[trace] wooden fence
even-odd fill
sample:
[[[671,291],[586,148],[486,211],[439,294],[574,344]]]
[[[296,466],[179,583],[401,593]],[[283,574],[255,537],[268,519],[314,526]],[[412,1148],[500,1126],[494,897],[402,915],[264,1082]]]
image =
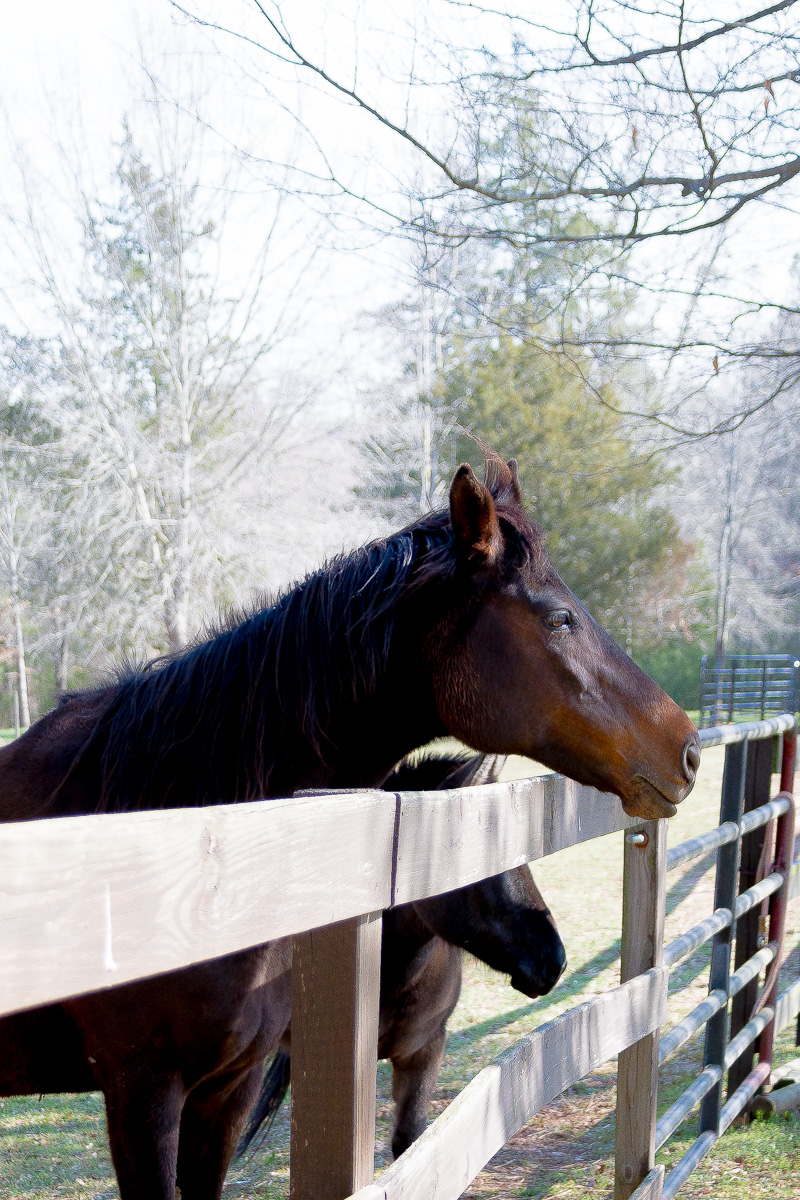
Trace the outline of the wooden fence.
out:
[[[703,744],[728,746],[720,828],[666,852],[666,821],[644,822],[625,817],[618,799],[557,776],[426,794],[367,791],[199,809],[43,820],[0,827],[0,1015],[182,967],[280,937],[294,937],[293,963],[291,1187],[293,1200],[404,1200],[413,1197],[455,1200],[498,1149],[547,1103],[605,1061],[619,1054],[616,1199],[670,1196],[767,1077],[772,1033],[800,1012],[800,980],[780,996],[771,995],[754,1018],[745,1003],[731,1043],[725,1041],[729,997],[749,997],[759,974],[780,952],[779,926],[789,898],[800,891],[800,868],[768,871],[763,879],[748,883],[753,857],[738,849],[778,826],[778,845],[789,846],[793,808],[789,797],[768,798],[774,743],[783,735],[783,788],[791,788],[792,716],[702,731]],[[442,893],[614,831],[625,831],[622,984],[537,1029],[480,1072],[406,1153],[373,1183],[376,1062],[381,909]],[[662,950],[666,872],[714,848],[718,849],[717,900],[713,916]],[[669,969],[713,936],[712,985],[707,1000],[663,1037]],[[658,1066],[708,1020],[704,1071],[677,1103],[656,1122]],[[688,1156],[666,1177],[653,1165],[655,1150],[702,1099],[701,1134]],[[740,1066],[757,1037],[761,1061],[721,1107],[722,1074]],[[750,922],[770,896],[769,944],[749,950]],[[736,971],[728,973],[732,928],[738,922]]]

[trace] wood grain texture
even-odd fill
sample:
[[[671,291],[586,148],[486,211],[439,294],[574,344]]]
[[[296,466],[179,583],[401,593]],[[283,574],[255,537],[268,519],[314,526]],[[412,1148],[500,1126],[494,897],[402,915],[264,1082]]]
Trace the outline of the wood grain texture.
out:
[[[362,913],[381,909],[389,905],[395,800],[383,792],[342,798],[294,799],[200,809],[54,819],[0,827],[0,1012],[6,1013],[180,967]]]
[[[625,815],[618,797],[579,784],[558,774],[538,778],[431,793],[402,793],[398,839],[395,902],[400,904],[457,888],[611,832],[633,828],[638,823]]]
[[[790,901],[800,896],[800,861],[795,860],[790,870],[789,886],[787,900]]]
[[[658,1165],[651,1170],[646,1177],[633,1194],[632,1200],[661,1200],[665,1169],[663,1165]]]
[[[491,1158],[536,1112],[589,1072],[660,1026],[664,1019],[668,973],[666,968],[658,968],[579,1006],[543,1026],[498,1057],[493,1064],[481,1071],[427,1130],[379,1179],[356,1194],[353,1200],[456,1200]]]
[[[380,983],[381,913],[374,913],[305,933],[294,939],[292,967],[291,1146],[291,1200],[342,1200],[373,1179],[378,1025]]]
[[[405,793],[402,798],[398,843],[394,844],[396,797],[384,792],[362,792],[204,808],[53,819],[0,826],[0,1015],[157,974],[391,905],[394,874],[398,902],[446,891],[633,823],[623,813],[618,799],[553,775],[539,779],[438,793]]]
[[[786,1027],[792,1020],[800,1014],[800,978],[795,983],[789,986],[778,998],[775,1008],[775,1028],[776,1034]]]
[[[643,823],[637,831],[648,837],[646,845],[633,845],[626,839],[624,855],[621,979],[625,982],[661,964],[664,932],[667,820]],[[628,1200],[654,1166],[660,1030],[656,1029],[620,1053],[617,1081],[615,1173],[615,1200]]]

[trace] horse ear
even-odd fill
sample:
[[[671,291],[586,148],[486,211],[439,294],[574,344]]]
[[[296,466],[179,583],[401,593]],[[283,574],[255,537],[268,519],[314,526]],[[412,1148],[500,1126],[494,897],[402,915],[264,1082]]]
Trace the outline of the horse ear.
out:
[[[487,561],[496,558],[502,547],[502,536],[492,496],[489,490],[476,476],[469,464],[461,464],[455,473],[450,490],[450,509],[452,526],[456,545],[460,552],[472,557],[476,556]]]
[[[514,499],[517,504],[522,505],[522,494],[519,479],[518,463],[517,459],[512,457],[508,460],[507,464],[511,477],[511,488]]]

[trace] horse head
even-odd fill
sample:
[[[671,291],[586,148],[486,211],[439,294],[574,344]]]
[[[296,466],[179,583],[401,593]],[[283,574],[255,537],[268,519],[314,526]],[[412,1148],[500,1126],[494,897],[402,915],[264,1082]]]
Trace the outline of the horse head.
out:
[[[447,731],[477,750],[528,756],[581,782],[618,795],[627,814],[647,819],[671,816],[693,785],[699,760],[699,740],[695,727],[680,707],[657,686],[603,630],[557,574],[543,548],[541,534],[525,514],[513,463],[490,462],[489,487],[465,464],[455,473],[450,492],[450,518],[456,563],[451,585],[461,599],[449,609],[430,641],[431,675],[439,715]]]
[[[551,991],[566,968],[566,951],[553,918],[527,866],[521,866],[447,894],[416,902],[414,906],[419,917],[427,926],[445,940],[468,951],[492,968],[510,977],[511,986],[533,999]]]
[[[509,976],[513,987],[532,998],[548,993],[555,985],[566,967],[566,951],[552,916],[527,866],[522,866],[449,893],[415,902],[411,907],[425,926],[448,942],[466,949],[494,969]],[[502,756],[480,754],[466,759],[451,755],[427,755],[414,764],[402,763],[384,785],[388,789],[440,789],[496,782],[506,759]]]

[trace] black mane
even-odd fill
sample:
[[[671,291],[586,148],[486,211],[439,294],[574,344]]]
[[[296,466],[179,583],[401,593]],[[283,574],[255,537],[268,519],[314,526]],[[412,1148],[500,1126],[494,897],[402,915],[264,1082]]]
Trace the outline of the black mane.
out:
[[[388,660],[398,601],[420,588],[452,580],[457,566],[448,510],[431,513],[397,533],[336,558],[260,610],[219,627],[207,639],[174,656],[157,659],[138,671],[130,671],[108,689],[109,700],[79,758],[99,755],[102,779],[98,811],[202,805],[266,796],[279,756],[291,751],[290,741],[309,747],[322,765],[335,748],[328,737],[332,716],[343,706],[366,700],[373,694]],[[507,540],[517,561],[546,561],[539,529],[532,524],[514,498],[509,473],[489,462],[486,475]]]

